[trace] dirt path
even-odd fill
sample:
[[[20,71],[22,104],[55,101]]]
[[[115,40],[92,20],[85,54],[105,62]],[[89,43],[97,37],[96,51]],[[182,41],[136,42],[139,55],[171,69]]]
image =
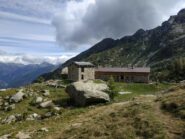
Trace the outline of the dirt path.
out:
[[[181,135],[182,132],[183,134],[185,122],[183,124],[182,119],[174,117],[173,115],[168,112],[166,112],[162,110],[161,110],[160,106],[161,108],[161,104],[162,103],[158,102],[154,104],[155,108],[154,106],[155,110],[155,114],[157,114],[157,115],[161,121],[164,125],[167,132],[168,132],[169,138],[174,139],[179,137],[179,135]]]

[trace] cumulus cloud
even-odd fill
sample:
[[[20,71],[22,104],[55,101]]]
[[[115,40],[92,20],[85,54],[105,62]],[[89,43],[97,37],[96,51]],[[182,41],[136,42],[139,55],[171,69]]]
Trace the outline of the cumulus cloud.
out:
[[[64,54],[61,56],[37,56],[33,55],[19,54],[10,54],[3,51],[0,51],[0,62],[5,63],[12,63],[28,65],[29,64],[40,64],[45,62],[48,63],[56,65],[60,64],[71,58],[77,54],[75,53],[68,53]]]
[[[171,15],[176,14],[179,10],[185,6],[184,0],[123,0],[83,0],[79,2],[73,1],[68,2],[65,8],[60,14],[57,14],[53,20],[53,24],[56,28],[57,38],[58,42],[67,49],[74,49],[83,46],[91,45],[96,42],[102,39],[107,37],[118,38],[131,34],[141,28],[145,29],[149,29],[159,25]]]

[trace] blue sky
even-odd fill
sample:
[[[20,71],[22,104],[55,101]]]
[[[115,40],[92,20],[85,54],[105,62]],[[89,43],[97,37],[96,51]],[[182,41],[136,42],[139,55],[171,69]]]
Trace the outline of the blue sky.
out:
[[[15,57],[24,57],[29,55],[31,57],[38,57],[39,59],[43,59],[47,57],[51,57],[57,60],[61,59],[61,63],[73,56],[77,54],[78,52],[67,51],[62,48],[56,41],[56,37],[55,28],[52,24],[52,19],[55,13],[62,11],[62,7],[66,5],[64,0],[52,1],[54,0],[39,0],[41,1],[35,0],[0,0],[0,51],[5,53],[0,53],[0,62],[8,62],[12,60],[7,60],[7,58],[12,59]],[[17,61],[18,64],[21,61]],[[23,62],[23,64],[25,63],[27,62]],[[39,61],[42,62],[44,61]]]
[[[111,37],[116,39],[124,36],[125,35],[133,34],[138,28],[149,29],[158,26],[164,21],[168,19],[170,15],[174,15],[181,9],[185,7],[185,0],[151,0],[146,2],[146,0],[0,0],[0,62],[10,62],[27,64],[34,63],[48,62],[56,64],[57,63],[61,63],[85,50],[102,39],[107,37]]]

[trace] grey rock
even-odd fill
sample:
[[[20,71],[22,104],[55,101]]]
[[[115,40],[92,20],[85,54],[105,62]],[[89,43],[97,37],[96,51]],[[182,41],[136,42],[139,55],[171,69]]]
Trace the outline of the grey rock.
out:
[[[10,105],[9,104],[8,102],[4,102],[4,104],[3,104],[5,107]]]
[[[43,98],[41,97],[34,97],[32,101],[33,106],[34,105],[39,104],[42,102],[43,102]]]
[[[15,115],[11,115],[9,116],[3,120],[2,119],[2,124],[9,124],[16,121],[16,119]]]
[[[20,114],[15,114],[16,120],[17,121],[22,121],[23,120],[23,116]]]
[[[23,93],[23,89],[20,89],[22,90],[18,90],[20,91],[14,95],[10,98],[10,102],[15,102],[16,103],[22,101],[25,94]]]
[[[108,90],[108,86],[104,83],[97,83],[99,84],[92,82],[94,81],[78,81],[80,82],[76,82],[66,87],[66,92],[69,94],[70,98],[74,100],[75,104],[79,106],[83,106],[88,105],[92,103],[108,102],[110,101],[110,99],[109,95],[104,91]]]
[[[60,111],[62,109],[59,107],[55,106],[53,109],[57,111]]]
[[[49,130],[45,127],[42,128],[38,131],[44,132],[48,132]]]
[[[11,136],[11,134],[5,134],[7,135],[0,136],[0,139],[9,139]]]
[[[49,90],[44,90],[43,96],[47,96],[45,97],[50,96],[50,94]]]
[[[15,109],[15,104],[11,104],[11,105],[4,107],[5,112],[6,111],[10,111]]]
[[[49,118],[55,115],[55,114],[51,112],[49,112],[45,113],[42,117],[43,119],[48,118]]]
[[[43,98],[41,97],[37,97],[35,101],[36,104],[38,104],[42,102],[43,100]]]
[[[29,133],[25,133],[20,131],[18,134],[17,133],[15,137],[18,139],[30,139],[31,138]]]
[[[36,114],[38,113],[34,113],[29,115],[28,115],[26,119],[26,120],[30,121],[35,120],[39,120],[40,119],[40,115]]]
[[[10,96],[7,96],[3,99],[8,100],[10,99]]]
[[[53,103],[50,99],[50,101],[42,102],[40,105],[41,108],[46,108],[53,107]]]

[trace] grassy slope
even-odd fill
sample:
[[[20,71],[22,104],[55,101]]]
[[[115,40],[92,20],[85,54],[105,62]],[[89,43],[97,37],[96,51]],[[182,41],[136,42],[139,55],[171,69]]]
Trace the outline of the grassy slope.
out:
[[[59,137],[64,138],[77,138],[81,136],[83,138],[89,137],[104,138],[119,138],[123,137],[128,138],[143,137],[143,139],[145,134],[147,138],[155,135],[157,139],[157,137],[169,137],[165,134],[168,130],[164,127],[167,122],[163,123],[158,117],[159,112],[162,113],[159,107],[163,101],[164,96],[160,98],[158,102],[154,102],[155,97],[148,97],[139,99],[138,100],[136,96],[144,94],[156,94],[158,91],[169,88],[170,85],[161,84],[158,86],[154,85],[138,84],[123,84],[117,83],[120,91],[129,91],[134,93],[126,95],[120,95],[116,96],[115,101],[120,103],[108,104],[104,106],[87,107],[83,108],[65,107],[61,110],[60,116],[56,116],[40,121],[26,121],[14,123],[7,125],[0,125],[0,136],[6,134],[11,133],[16,134],[18,131],[31,132],[31,136],[34,138],[45,138],[46,136],[49,138],[55,138]],[[5,116],[17,113],[34,113],[43,114],[50,110],[46,109],[39,109],[33,106],[28,105],[32,99],[32,98],[26,99],[23,102],[16,104],[16,109],[10,112],[6,112],[0,111],[1,115],[2,120]],[[31,86],[31,88],[35,91],[46,89],[49,89],[51,93],[50,99],[55,100],[55,102],[60,102],[64,106],[68,97],[63,89],[57,89],[51,88],[40,84]],[[17,91],[11,90],[6,92],[0,93],[0,96],[4,96],[13,94]],[[50,131],[46,133],[37,131],[42,127],[47,127]],[[182,133],[181,128],[179,125],[174,124],[174,128],[178,129],[178,132]],[[174,121],[172,117],[172,121],[176,122],[183,125],[181,120]],[[175,135],[170,133],[169,133],[169,136]],[[130,100],[128,105],[128,100]],[[157,107],[152,107],[156,105]],[[77,135],[74,137],[72,136]]]
[[[112,104],[107,106],[103,106],[95,109],[83,115],[79,116],[80,117],[68,125],[65,129],[60,132],[62,133],[56,137],[58,138],[65,139],[69,138],[73,139],[78,138],[84,139],[88,138],[109,139],[115,138],[124,139],[136,139],[134,138],[142,139],[146,139],[150,138],[155,139],[178,139],[185,138],[185,122],[184,118],[185,102],[184,98],[185,92],[185,87],[166,92],[166,94],[160,96],[160,97],[148,95],[138,97],[130,101]],[[173,106],[177,106],[174,108]]]

